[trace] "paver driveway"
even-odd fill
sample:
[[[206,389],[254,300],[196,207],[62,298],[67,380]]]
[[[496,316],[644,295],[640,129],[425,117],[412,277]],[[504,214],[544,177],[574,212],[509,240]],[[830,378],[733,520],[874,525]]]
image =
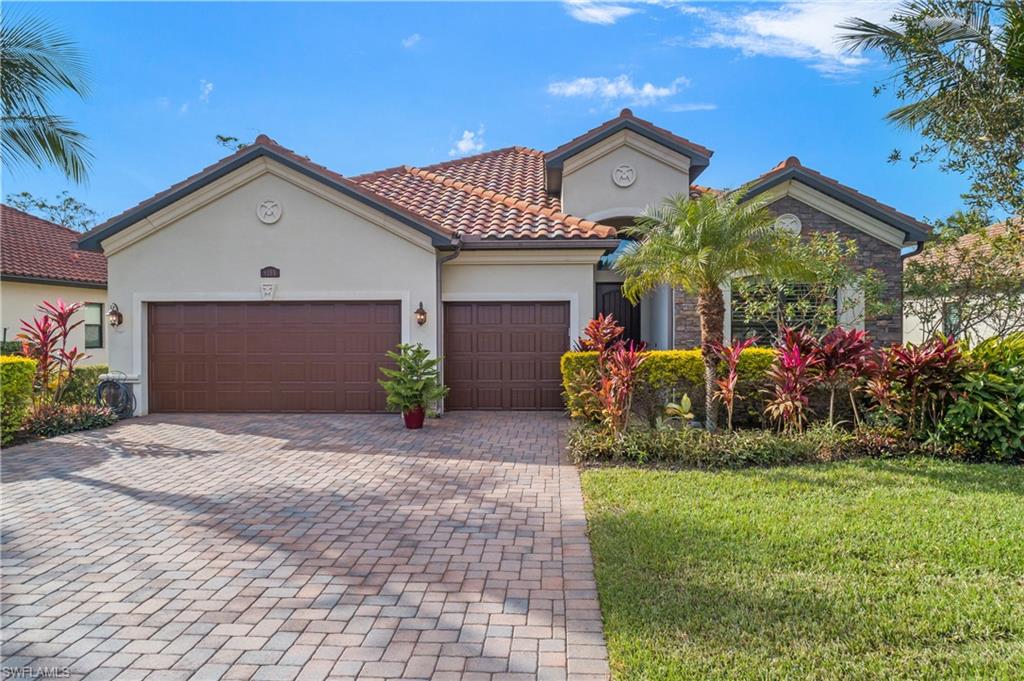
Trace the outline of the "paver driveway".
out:
[[[72,679],[317,679],[330,676],[354,678],[517,679],[605,678],[608,672],[577,472],[561,458],[564,419],[558,415],[457,413],[429,423],[423,432],[405,431],[397,416],[316,416],[312,415],[144,417],[111,428],[17,447],[3,454],[4,667],[70,668]]]

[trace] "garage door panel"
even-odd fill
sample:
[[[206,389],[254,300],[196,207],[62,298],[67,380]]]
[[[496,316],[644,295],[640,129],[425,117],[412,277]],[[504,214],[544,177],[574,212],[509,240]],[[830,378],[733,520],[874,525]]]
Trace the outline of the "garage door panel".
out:
[[[361,412],[385,410],[384,392],[377,383],[380,366],[393,366],[385,354],[401,341],[401,304],[395,301],[324,302],[198,303],[150,303],[149,308],[149,351],[150,411],[190,411],[266,412],[281,411]]]
[[[445,403],[447,409],[525,409],[562,409],[559,363],[561,356],[568,348],[569,304],[564,302],[461,302],[444,304],[444,380],[450,391]]]

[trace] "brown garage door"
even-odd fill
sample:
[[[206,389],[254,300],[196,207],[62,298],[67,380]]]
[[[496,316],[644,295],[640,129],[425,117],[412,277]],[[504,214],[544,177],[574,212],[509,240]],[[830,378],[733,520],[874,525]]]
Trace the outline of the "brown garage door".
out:
[[[150,411],[158,412],[383,412],[386,398],[378,383],[380,365],[388,363],[385,353],[400,342],[400,302],[293,302],[215,303],[150,303],[149,308],[149,341]]]
[[[448,410],[467,409],[558,410],[563,408],[559,363],[561,355],[568,349],[569,305],[563,302],[453,302],[444,304],[444,379],[450,390],[446,403]]]

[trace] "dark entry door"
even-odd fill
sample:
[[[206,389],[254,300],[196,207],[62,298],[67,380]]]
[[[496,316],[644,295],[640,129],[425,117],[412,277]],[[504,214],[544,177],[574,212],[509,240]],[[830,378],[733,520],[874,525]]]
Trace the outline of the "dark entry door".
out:
[[[597,312],[613,316],[616,321],[625,328],[622,338],[639,343],[641,339],[641,313],[639,305],[632,305],[622,294],[621,283],[599,283],[596,290],[597,294]]]

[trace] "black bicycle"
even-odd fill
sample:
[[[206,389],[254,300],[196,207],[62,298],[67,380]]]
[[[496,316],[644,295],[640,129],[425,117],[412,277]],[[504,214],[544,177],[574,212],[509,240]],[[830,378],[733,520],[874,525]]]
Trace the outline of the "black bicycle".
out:
[[[127,382],[127,376],[122,372],[115,371],[107,374],[105,379],[100,382],[96,391],[96,401],[98,405],[110,408],[121,420],[131,417],[134,413],[136,405],[134,394],[131,387]]]

